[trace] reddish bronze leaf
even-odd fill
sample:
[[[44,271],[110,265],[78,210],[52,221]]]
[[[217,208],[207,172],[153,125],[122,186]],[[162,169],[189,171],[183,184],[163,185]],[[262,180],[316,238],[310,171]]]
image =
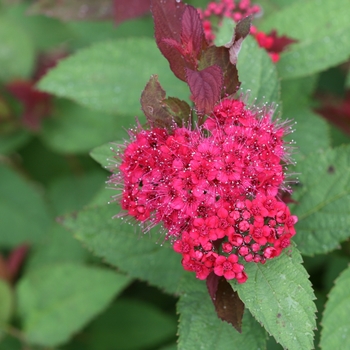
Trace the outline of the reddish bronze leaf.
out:
[[[215,65],[219,66],[223,73],[223,87],[221,93],[221,97],[233,94],[239,90],[240,84],[238,76],[238,72],[236,66],[230,62],[230,58],[229,49],[223,46],[219,47],[211,46],[203,52],[199,65],[199,69],[203,69],[210,66]]]
[[[167,112],[169,112],[178,126],[188,125],[190,121],[191,115],[191,108],[188,104],[188,103],[184,101],[174,97],[169,97],[163,101],[163,106]]]
[[[166,93],[161,86],[158,80],[158,75],[152,75],[141,96],[141,103],[142,109],[149,123],[153,127],[161,127],[171,131],[175,123],[180,126],[188,122],[191,111],[190,110],[190,106],[184,101],[174,98],[166,98]]]
[[[181,42],[184,49],[185,57],[189,57],[187,59],[188,61],[193,60],[196,67],[198,58],[200,58],[202,50],[207,47],[207,43],[205,39],[203,26],[198,11],[194,7],[190,6],[186,6],[182,18],[182,22],[181,24],[182,28],[181,33]]]
[[[117,25],[124,21],[130,19],[139,17],[144,15],[149,12],[150,12],[151,0],[114,0],[114,5],[115,21]]]
[[[239,52],[241,48],[242,43],[245,37],[249,34],[250,30],[251,22],[251,16],[248,16],[243,19],[237,23],[234,34],[231,40],[228,44],[225,45],[225,47],[229,48],[230,58],[230,60],[232,64],[236,64],[237,62]]]
[[[180,1],[172,0],[152,0],[152,6],[151,8],[154,20],[155,30],[155,36],[157,44],[160,50],[169,63],[171,69],[179,79],[186,81],[186,76],[185,69],[188,68],[192,70],[196,70],[198,61],[202,51],[207,47],[207,43],[205,39],[203,27],[197,10],[193,7],[185,4]]]
[[[194,71],[186,68],[186,79],[189,86],[192,95],[191,98],[195,104],[198,115],[209,114],[213,109],[214,105],[218,102],[220,98],[223,81],[223,75],[221,69],[218,65],[214,65],[206,68],[200,71]]]
[[[207,279],[207,285],[208,291],[211,297],[217,313],[218,317],[223,320],[233,325],[236,330],[241,333],[242,325],[242,320],[244,312],[244,304],[239,297],[237,293],[233,290],[231,286],[224,277],[218,277],[212,272]]]
[[[28,14],[43,14],[50,17],[58,18],[65,21],[72,20],[98,20],[113,19],[113,0],[59,0],[61,1],[53,0],[37,0],[29,7]]]
[[[155,37],[158,47],[165,58],[169,61],[170,67],[174,74],[181,80],[185,81],[185,71],[184,69],[186,65],[181,51],[181,21],[186,5],[181,2],[179,3],[174,0],[152,0],[151,5],[151,9],[154,21],[155,33]]]

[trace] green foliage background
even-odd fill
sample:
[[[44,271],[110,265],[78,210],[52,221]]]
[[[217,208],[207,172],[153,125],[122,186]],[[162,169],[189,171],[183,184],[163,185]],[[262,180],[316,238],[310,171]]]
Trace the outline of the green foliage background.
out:
[[[145,236],[133,225],[111,217],[120,211],[116,203],[108,204],[114,191],[106,188],[107,167],[113,159],[113,147],[128,137],[126,130],[134,125],[136,116],[142,124],[145,120],[139,105],[140,95],[150,76],[156,74],[167,93],[190,102],[188,86],[175,78],[154,42],[151,16],[130,20],[116,27],[111,20],[64,21],[39,14],[29,15],[30,1],[3,1],[0,6],[0,251],[3,260],[20,245],[25,244],[30,247],[17,279],[12,283],[0,278],[0,349],[122,350],[151,349],[245,349],[350,349],[350,293],[348,288],[350,276],[350,137],[314,111],[318,103],[315,96],[321,92],[343,98],[350,86],[349,61],[350,53],[349,0],[261,0],[264,13],[254,24],[267,32],[273,29],[298,41],[285,51],[276,65],[250,36],[244,41],[238,60],[238,70],[243,92],[251,103],[275,103],[279,119],[295,121],[294,132],[287,138],[296,147],[293,157],[297,164],[288,170],[298,182],[294,189],[291,212],[299,217],[293,247],[264,265],[247,264],[248,282],[242,285],[230,282],[246,306],[241,334],[217,317],[204,282],[195,279],[194,275],[183,270],[180,259],[155,228]],[[39,131],[30,131],[19,122],[24,108],[6,90],[7,84],[18,79],[31,79],[39,54],[59,49],[69,55],[39,81],[38,88],[53,95],[53,108],[50,116],[44,119]],[[228,23],[219,31],[217,41],[229,41],[233,24]],[[196,0],[189,3],[204,8],[208,1]]]

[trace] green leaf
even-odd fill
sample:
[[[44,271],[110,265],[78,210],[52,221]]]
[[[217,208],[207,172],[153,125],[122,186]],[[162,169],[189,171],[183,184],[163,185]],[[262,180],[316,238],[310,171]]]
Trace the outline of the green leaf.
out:
[[[246,272],[248,276],[247,282],[243,284],[239,284],[235,282],[231,282],[232,287],[237,290],[240,297],[252,314],[279,343],[285,348],[290,350],[309,349],[313,349],[313,331],[316,325],[315,318],[316,307],[313,301],[315,297],[306,271],[302,265],[302,259],[300,254],[297,249],[291,248],[287,252],[283,252],[280,257],[267,261],[264,265],[260,264],[250,263],[246,264]]]
[[[48,192],[48,196],[52,203],[54,209],[55,215],[62,215],[82,209],[96,194],[100,189],[105,187],[105,182],[107,178],[107,174],[99,169],[95,170],[78,175],[69,175],[58,177],[53,181],[50,184]],[[61,193],[65,193],[64,197]]]
[[[334,149],[322,150],[314,153],[298,163],[296,170],[300,174],[299,179],[299,183],[293,194],[293,199],[297,202],[291,208],[292,213],[298,216],[299,221],[296,226],[297,233],[294,240],[297,244],[300,251],[306,255],[310,255],[328,252],[338,247],[341,242],[350,236],[350,217],[348,214],[350,211],[350,146],[345,146]]]
[[[32,72],[35,57],[34,46],[28,34],[18,26],[10,21],[0,17],[0,40],[1,44],[0,57],[0,64],[1,68],[0,73],[0,80],[7,81],[17,78],[28,78]]]
[[[127,136],[125,129],[132,126],[136,121],[132,118],[128,118],[124,116],[118,116],[100,112],[94,111],[67,100],[58,100],[55,104],[55,109],[53,113],[52,118],[45,120],[43,131],[41,134],[43,141],[54,150],[60,153],[84,153],[101,144],[117,139],[121,139]]]
[[[13,292],[11,288],[7,282],[1,279],[0,280],[0,330],[2,325],[9,321],[14,307],[14,299]]]
[[[350,72],[349,70],[346,77],[345,86],[348,90],[350,87]]]
[[[335,282],[335,285],[329,295],[329,299],[326,305],[322,321],[323,328],[321,335],[320,347],[325,350],[330,349],[346,349],[350,348],[350,326],[349,322],[350,304],[349,286],[350,284],[350,267],[347,267]]]
[[[99,146],[95,148],[90,152],[90,156],[104,168],[108,168],[111,164],[115,163],[115,160],[113,158],[115,154],[112,149],[118,149],[118,142],[113,142],[115,143],[110,143]],[[120,142],[121,145],[123,143],[121,142]]]
[[[5,154],[10,153],[24,145],[30,138],[31,136],[27,131],[23,130],[17,130],[19,131],[14,131],[13,133],[2,135],[0,137],[0,152],[1,154]]]
[[[66,263],[65,264],[46,266],[23,276],[17,287],[18,311],[23,323],[23,331],[29,343],[47,346],[56,346],[67,341],[69,337],[80,329],[107,306],[111,301],[129,282],[128,278],[105,269]]]
[[[11,169],[0,163],[0,196],[3,200],[0,201],[0,245],[7,248],[14,247],[25,242],[32,243],[37,243],[46,233],[50,225],[51,219],[43,199],[37,188],[35,188]]]
[[[309,109],[303,107],[299,109],[285,111],[283,114],[283,119],[288,119],[295,123],[291,128],[295,131],[286,137],[286,141],[290,141],[295,149],[292,153],[292,158],[298,162],[306,157],[306,156],[319,150],[327,150],[331,145],[329,124],[323,119]],[[289,166],[289,171],[299,173],[299,166],[297,169],[293,166]]]
[[[143,89],[152,74],[157,73],[168,95],[184,99],[188,98],[189,90],[185,84],[176,79],[170,70],[166,61],[160,53],[152,39],[146,38],[127,38],[118,40],[99,43],[81,51],[60,62],[56,68],[51,70],[39,83],[39,88],[56,95],[72,99],[83,105],[96,110],[130,116],[141,115],[139,100]]]
[[[348,34],[350,30],[350,23],[348,19],[348,14],[350,10],[350,4],[348,0],[341,0],[337,1],[329,0],[311,0],[307,1],[298,1],[282,10],[275,12],[270,16],[264,20],[261,29],[268,32],[273,29],[277,29],[279,35],[285,35],[299,41],[291,45],[281,56],[281,58],[277,65],[280,76],[284,79],[294,78],[309,75],[324,70],[347,60],[350,54],[350,37]]]
[[[313,98],[314,91],[319,78],[318,75],[313,75],[313,76],[290,80],[283,80],[281,83],[281,98],[283,105],[283,113],[289,112],[296,111],[295,114],[300,109],[308,107],[312,107],[314,103]]]
[[[74,32],[68,28],[66,24],[56,19],[44,16],[32,15],[28,15],[28,7],[31,6],[27,3],[18,3],[14,6],[9,6],[6,10],[5,15],[7,19],[26,32],[31,38],[36,49],[43,51],[57,49],[61,44],[61,48],[66,48],[71,42],[74,37]]]
[[[44,238],[41,242],[31,249],[25,264],[25,273],[29,272],[50,264],[67,262],[78,263],[82,263],[86,261],[89,255],[87,251],[82,247],[81,243],[74,239],[70,233],[63,227],[57,223],[54,223],[50,229],[46,233]]]
[[[183,279],[182,284],[183,293],[180,297],[177,307],[177,309],[180,314],[178,350],[195,349],[221,349],[219,350],[240,349],[250,350],[263,349],[266,347],[266,332],[253,318],[247,309],[244,314],[242,326],[242,333],[238,333],[231,324],[220,320],[216,314],[215,309],[208,292],[205,281],[201,281],[196,279],[193,274],[187,273],[186,278]]]
[[[84,210],[73,216],[67,216],[64,221],[64,225],[73,232],[75,237],[83,243],[85,247],[91,250],[105,261],[117,267],[132,277],[141,279],[147,281],[151,284],[163,288],[170,293],[176,293],[178,290],[179,283],[184,273],[181,263],[181,256],[173,251],[168,243],[164,241],[164,233],[159,234],[159,227],[153,229],[150,233],[142,234],[137,226],[128,224],[120,219],[112,219],[120,210],[119,206],[114,204],[101,206]]]
[[[149,303],[134,299],[119,298],[112,306],[90,324],[86,332],[85,338],[85,342],[89,344],[87,348],[92,350],[129,349],[145,349],[143,348],[155,349],[163,342],[175,337],[177,324],[176,318],[162,312],[157,308]]]
[[[216,34],[215,41],[214,39],[215,46],[223,46],[231,41],[232,38],[234,34],[236,24],[232,19],[228,17],[224,17],[218,29],[218,33]]]
[[[237,66],[239,75],[239,79],[242,83],[241,86],[241,90],[244,95],[247,94],[249,103],[253,104],[255,102],[261,105],[266,102],[279,104],[280,100],[280,83],[278,77],[276,68],[266,51],[260,48],[253,37],[248,36],[243,42],[241,50],[239,53]]]

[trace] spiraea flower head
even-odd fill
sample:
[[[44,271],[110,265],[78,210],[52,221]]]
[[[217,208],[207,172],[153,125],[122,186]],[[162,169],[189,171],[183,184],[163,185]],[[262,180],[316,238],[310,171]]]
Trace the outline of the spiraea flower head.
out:
[[[285,189],[285,178],[284,169],[289,157],[289,150],[282,138],[288,131],[288,127],[273,119],[273,108],[250,109],[241,99],[226,98],[217,104],[204,123],[193,130],[186,127],[177,127],[170,132],[166,129],[154,127],[147,130],[141,129],[133,135],[132,141],[126,145],[124,152],[120,154],[118,173],[110,177],[110,183],[115,184],[122,189],[121,202],[122,209],[138,221],[143,223],[146,230],[160,223],[166,230],[166,238],[171,240],[175,251],[183,256],[182,263],[185,270],[193,271],[199,279],[205,279],[212,272],[227,279],[235,278],[242,283],[247,279],[242,262],[264,262],[279,255],[283,249],[290,245],[290,239],[295,233],[294,225],[297,221],[296,217],[290,214],[288,207],[277,196],[279,189]]]

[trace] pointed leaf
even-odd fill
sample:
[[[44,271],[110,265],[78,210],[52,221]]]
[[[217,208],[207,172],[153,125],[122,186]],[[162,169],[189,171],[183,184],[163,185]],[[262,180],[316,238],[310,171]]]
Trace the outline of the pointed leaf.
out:
[[[169,313],[159,309],[157,306],[150,302],[143,301],[138,298],[127,298],[123,297],[116,300],[106,311],[92,322],[84,333],[84,343],[89,345],[89,349],[103,350],[122,349],[158,349],[161,344],[173,339],[176,333],[176,318]]]
[[[214,305],[219,318],[233,325],[236,330],[241,333],[242,331],[242,321],[244,310],[244,305],[238,296],[237,292],[233,291],[231,286],[224,277],[220,277],[216,275],[212,272],[206,279],[208,290]]]
[[[157,227],[147,234],[143,235],[133,226],[120,219],[112,219],[120,210],[119,206],[112,204],[87,209],[80,212],[76,215],[68,216],[64,219],[63,225],[71,230],[77,239],[84,243],[84,246],[93,251],[97,256],[101,257],[108,263],[118,267],[132,277],[144,280],[165,290],[170,293],[176,293],[179,287],[179,283],[184,273],[186,273],[181,266],[181,259],[178,254],[174,252],[167,242],[162,245],[164,239],[164,235],[159,233],[159,227]],[[116,192],[110,191],[112,196]]]
[[[4,248],[11,248],[24,243],[36,244],[44,237],[51,223],[51,219],[45,202],[38,190],[31,184],[26,181],[14,171],[4,165],[0,164],[0,198],[5,199],[0,201],[0,245]]]
[[[238,55],[241,49],[242,43],[243,41],[250,32],[251,22],[251,16],[248,16],[242,20],[237,23],[234,34],[231,40],[228,44],[225,45],[225,47],[229,48],[230,60],[231,63],[235,65],[236,63],[237,65]]]
[[[239,333],[229,324],[220,320],[216,313],[205,285],[204,281],[196,280],[192,274],[188,273],[184,276],[181,288],[183,292],[177,305],[177,309],[180,314],[178,349],[182,350],[193,349],[211,350],[216,349],[224,350],[237,349],[253,350],[266,348],[266,333],[262,327],[254,320],[247,309],[244,315],[242,325],[242,333]]]
[[[310,0],[308,1],[297,1],[290,5],[279,11],[275,11],[268,17],[264,20],[259,28],[267,32],[276,29],[280,35],[285,35],[299,41],[289,47],[282,55],[277,65],[279,74],[283,79],[287,79],[310,75],[336,65],[347,60],[350,54],[350,37],[348,34],[350,30],[350,23],[348,19],[348,15],[350,8],[349,0],[341,0],[337,1],[329,0],[323,0],[321,5],[319,0]]]
[[[198,114],[207,114],[212,111],[214,106],[218,101],[220,97],[223,83],[223,78],[221,68],[215,65],[206,68],[200,71],[194,71],[186,68],[186,79],[191,91],[192,97],[191,97],[195,104]]]
[[[165,99],[166,94],[158,80],[158,75],[153,75],[150,79],[142,93],[141,98],[141,103],[142,109],[149,123],[153,127],[167,128],[169,131],[173,127],[175,122],[178,126],[182,126],[184,122],[188,121],[190,113],[190,107],[187,103],[176,98]]]
[[[220,96],[223,97],[227,95],[231,95],[238,91],[240,84],[238,77],[237,67],[230,62],[230,58],[229,49],[223,46],[218,47],[214,46],[209,46],[202,54],[199,65],[199,69],[201,70],[210,66],[216,65],[220,67],[224,78],[222,91]]]
[[[102,42],[79,51],[68,58],[63,60],[42,79],[39,84],[40,89],[62,97],[66,97],[92,109],[128,117],[129,122],[134,123],[134,117],[141,114],[138,103],[141,92],[152,74],[157,73],[161,78],[162,84],[170,95],[183,99],[188,98],[189,91],[187,86],[174,77],[165,60],[157,49],[153,39],[145,37],[141,38],[129,38]]]
[[[109,143],[99,146],[95,148],[90,152],[90,156],[104,168],[108,168],[113,162],[115,162],[113,158],[114,156],[113,149],[118,147],[118,145],[115,141],[115,143]]]
[[[187,65],[183,57],[180,49],[182,26],[181,20],[186,6],[184,3],[171,0],[152,0],[151,9],[154,21],[155,37],[158,48],[164,56],[169,61],[170,67],[174,74],[181,80],[185,81],[185,68]],[[170,40],[175,44],[171,45],[165,39]]]
[[[270,103],[279,103],[280,95],[280,83],[276,68],[271,59],[264,49],[260,48],[256,42],[255,39],[249,36],[245,39],[240,52],[237,66],[239,74],[239,78],[242,83],[241,88],[242,92],[248,94],[248,101],[251,103],[256,103],[261,104],[267,101]]]
[[[350,266],[345,270],[344,270],[336,281],[334,286],[329,295],[329,298],[325,308],[322,320],[322,324],[323,328],[321,334],[320,348],[325,349],[346,349],[350,348],[350,326],[349,322],[350,304],[349,286],[350,284]]]
[[[28,11],[31,14],[42,14],[50,17],[54,17],[63,20],[100,20],[113,18],[113,0],[60,0],[59,2],[54,0],[36,0],[30,7]]]
[[[188,103],[175,97],[169,97],[163,101],[163,108],[167,110],[172,116],[175,121],[180,120],[176,123],[180,126],[189,124],[192,112],[191,108]]]
[[[183,13],[181,20],[181,42],[185,52],[188,56],[188,61],[192,58],[194,62],[200,57],[202,49],[207,46],[205,39],[203,26],[198,11],[194,7],[190,6],[186,6]],[[167,15],[170,16],[170,13]]]
[[[349,228],[350,224],[350,188],[350,145],[333,149],[321,150],[309,156],[298,163],[295,170],[299,173],[299,183],[293,194],[293,198],[297,203],[290,208],[293,214],[297,215],[299,220],[296,227],[297,233],[294,239],[302,253],[306,255],[325,253],[337,248],[341,242],[350,236]]]
[[[71,335],[81,329],[84,325],[105,308],[120,291],[129,283],[130,279],[107,269],[98,268],[66,263],[65,264],[46,266],[23,276],[17,287],[18,311],[23,323],[23,331],[29,343],[53,347],[63,343],[68,340]]]
[[[246,308],[248,308],[253,315],[277,341],[285,348],[290,350],[309,349],[313,349],[313,331],[316,327],[315,316],[316,307],[313,301],[315,297],[306,271],[302,265],[302,259],[300,254],[296,248],[292,248],[285,252],[280,257],[267,261],[265,265],[252,263],[246,265],[246,272],[248,276],[248,280],[244,284],[240,284],[230,281],[231,285],[236,289]]]
[[[8,283],[4,280],[0,278],[0,328],[10,320],[13,311],[14,305],[14,295],[13,291]]]

